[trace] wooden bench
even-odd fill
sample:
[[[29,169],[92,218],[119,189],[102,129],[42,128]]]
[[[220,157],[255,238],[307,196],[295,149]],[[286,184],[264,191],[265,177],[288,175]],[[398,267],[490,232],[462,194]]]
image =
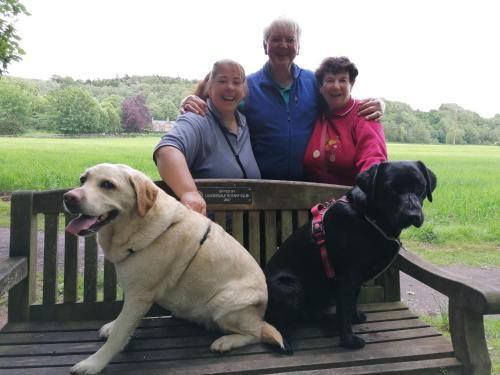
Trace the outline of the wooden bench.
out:
[[[154,307],[136,330],[130,343],[104,371],[109,374],[272,374],[281,373],[306,374],[489,374],[491,366],[483,329],[483,315],[500,313],[500,293],[483,285],[462,282],[460,278],[423,261],[408,251],[402,250],[394,266],[364,288],[361,296],[368,319],[366,323],[355,325],[355,331],[368,342],[364,349],[353,351],[340,348],[336,330],[304,325],[291,332],[295,352],[294,356],[282,356],[259,344],[235,350],[225,355],[212,354],[208,348],[211,341],[219,335],[187,322],[170,317],[167,312]],[[10,258],[0,264],[0,293],[8,292],[8,322],[0,334],[0,374],[67,374],[71,366],[97,350],[104,343],[98,336],[98,330],[102,324],[115,318],[121,309],[122,297],[112,265],[101,258],[94,236],[81,240],[72,235],[62,233],[62,218],[70,219],[62,210],[62,190],[40,192],[22,191],[12,194]],[[197,185],[203,191],[217,222],[225,227],[227,214],[231,212],[231,232],[263,266],[280,244],[296,227],[307,221],[309,206],[342,195],[346,187],[321,184],[255,180],[200,180]],[[449,297],[449,314],[451,340],[420,320],[400,300],[399,271],[406,273]],[[38,228],[44,233],[43,249],[37,249]],[[58,248],[58,238],[63,237],[64,246]]]

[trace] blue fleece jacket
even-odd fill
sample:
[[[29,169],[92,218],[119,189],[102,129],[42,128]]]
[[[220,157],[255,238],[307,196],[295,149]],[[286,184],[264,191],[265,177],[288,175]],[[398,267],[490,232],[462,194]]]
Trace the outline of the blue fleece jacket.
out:
[[[301,69],[293,63],[292,69],[294,81],[291,87],[289,103],[285,102],[276,83],[271,78],[268,63],[266,63],[263,68],[247,77],[249,93],[245,101],[244,109],[251,136],[253,151],[263,178],[269,179],[292,180],[304,180],[303,163],[305,150],[309,140],[318,111],[318,90],[313,71]]]

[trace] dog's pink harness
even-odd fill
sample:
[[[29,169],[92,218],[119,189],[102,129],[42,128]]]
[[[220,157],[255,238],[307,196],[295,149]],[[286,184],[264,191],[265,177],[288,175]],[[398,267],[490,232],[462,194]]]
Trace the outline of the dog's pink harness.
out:
[[[335,271],[329,260],[327,250],[325,244],[326,243],[324,225],[323,220],[326,212],[334,203],[335,205],[336,200],[332,198],[332,199],[325,203],[320,203],[311,208],[312,217],[312,234],[316,244],[320,250],[320,255],[323,265],[325,272],[327,278],[331,279],[335,278]],[[339,201],[348,202],[347,197],[344,196],[338,199]]]

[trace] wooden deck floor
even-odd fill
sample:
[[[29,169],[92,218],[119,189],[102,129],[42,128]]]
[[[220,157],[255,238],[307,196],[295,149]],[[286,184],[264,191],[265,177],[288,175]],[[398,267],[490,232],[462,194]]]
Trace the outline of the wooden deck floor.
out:
[[[317,327],[302,327],[289,332],[295,352],[294,356],[282,356],[259,344],[238,349],[223,355],[211,353],[207,347],[221,334],[206,331],[185,321],[169,318],[144,319],[124,352],[119,354],[105,370],[105,374],[138,374],[142,375],[163,374],[273,374],[288,373],[304,375],[340,374],[344,375],[373,374],[462,374],[462,365],[455,359],[449,339],[443,337],[433,328],[422,322],[402,304],[396,303],[362,305],[362,310],[367,312],[368,322],[355,326],[355,331],[368,342],[364,349],[353,351],[338,347],[338,337],[335,331],[321,329]],[[71,366],[96,351],[103,343],[97,331],[104,322],[88,321],[89,322],[9,323],[0,333],[0,374],[32,375],[51,375],[68,374]]]

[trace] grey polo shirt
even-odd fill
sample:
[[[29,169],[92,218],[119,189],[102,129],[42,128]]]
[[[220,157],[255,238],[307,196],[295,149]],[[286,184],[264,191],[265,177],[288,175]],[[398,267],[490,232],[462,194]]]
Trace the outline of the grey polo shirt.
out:
[[[238,134],[231,133],[220,119],[221,128],[214,116],[219,114],[209,99],[208,104],[211,110],[205,117],[192,113],[186,113],[178,117],[173,128],[162,137],[154,152],[163,146],[172,146],[181,151],[184,155],[193,178],[243,178],[243,173],[222,132],[225,132],[235,151],[239,156],[248,178],[261,178],[260,173],[251,146],[249,132],[245,116],[239,112],[236,112],[238,127]]]

